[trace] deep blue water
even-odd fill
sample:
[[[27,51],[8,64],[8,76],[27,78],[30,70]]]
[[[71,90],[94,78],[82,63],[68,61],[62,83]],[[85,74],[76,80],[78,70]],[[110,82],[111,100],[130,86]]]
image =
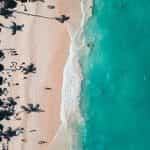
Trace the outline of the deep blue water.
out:
[[[91,53],[87,56],[81,59],[83,73],[84,79],[82,83],[81,100],[81,106],[82,114],[85,120],[85,126],[80,134],[81,146],[81,150],[150,150],[150,0],[94,0],[93,15],[89,20],[85,28],[85,34],[87,43],[90,43],[90,49]]]

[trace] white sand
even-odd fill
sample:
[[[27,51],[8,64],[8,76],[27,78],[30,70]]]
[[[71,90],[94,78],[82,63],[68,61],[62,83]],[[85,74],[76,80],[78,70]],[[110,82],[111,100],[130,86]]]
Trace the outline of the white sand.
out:
[[[4,29],[3,30],[0,36],[2,43],[1,47],[9,47],[13,48],[15,47],[20,55],[17,57],[9,57],[4,63],[9,66],[11,60],[16,60],[20,65],[24,60],[27,64],[34,63],[37,68],[37,73],[29,76],[27,80],[23,80],[23,75],[16,73],[12,81],[21,83],[20,87],[12,87],[9,96],[13,96],[20,95],[21,99],[19,105],[30,103],[39,103],[45,111],[44,113],[36,113],[25,115],[21,115],[22,119],[21,121],[9,121],[11,126],[16,127],[20,126],[25,128],[25,133],[21,138],[21,136],[13,139],[9,146],[10,150],[48,150],[48,144],[39,145],[37,141],[43,140],[49,143],[55,135],[58,128],[60,124],[60,113],[61,93],[63,68],[67,58],[69,46],[69,36],[67,30],[66,24],[61,24],[55,21],[51,20],[46,20],[38,18],[27,16],[22,15],[18,15],[15,21],[19,24],[25,24],[24,30],[23,32],[19,32],[14,36],[10,36],[11,32]],[[36,4],[29,4],[28,6],[31,13],[37,14],[41,14],[45,16],[58,16],[57,10],[51,10],[47,9],[45,4],[38,3]],[[36,129],[38,131],[34,133],[27,132],[32,129]],[[48,3],[56,5],[56,8],[58,9],[55,1],[51,1]],[[7,24],[12,24],[7,20],[1,19]],[[45,87],[49,87],[53,90],[45,90]],[[21,142],[22,138],[26,139],[25,143]],[[8,122],[5,123],[8,125]]]
[[[22,136],[13,139],[9,146],[11,150],[71,150],[68,142],[73,142],[72,141],[72,137],[68,135],[67,127],[64,131],[64,126],[61,121],[60,115],[61,105],[61,93],[63,80],[63,76],[64,66],[68,57],[68,52],[70,45],[70,37],[72,42],[75,35],[78,31],[81,24],[81,16],[80,0],[51,0],[44,4],[40,3],[32,4],[28,4],[28,8],[31,13],[44,15],[45,16],[58,16],[62,14],[70,15],[71,19],[67,23],[61,24],[53,20],[48,20],[27,16],[22,15],[18,15],[15,21],[19,24],[25,24],[24,32],[19,32],[14,36],[10,36],[11,32],[5,30],[0,34],[0,38],[2,41],[1,47],[17,48],[19,54],[20,54],[17,58],[11,57],[7,57],[9,58],[3,62],[9,66],[11,60],[16,60],[20,64],[24,61],[28,64],[32,62],[37,66],[37,73],[29,76],[27,80],[23,80],[23,76],[19,73],[15,73],[12,82],[19,82],[22,84],[18,87],[11,87],[9,96],[15,96],[20,95],[21,99],[19,105],[30,103],[39,103],[45,111],[44,113],[35,113],[27,115],[21,114],[22,120],[20,121],[14,121],[6,122],[7,125],[16,126],[16,127],[20,126],[25,128],[25,134]],[[50,10],[46,8],[47,4],[51,4],[56,6],[56,10]],[[37,143],[41,140],[47,141],[48,143],[41,145]],[[10,21],[0,18],[0,21],[10,24]],[[38,131],[34,133],[27,132],[32,129],[36,129]],[[44,87],[49,87],[53,90],[45,90]],[[21,142],[21,139],[25,139],[27,142]],[[78,63],[77,65],[77,71],[79,68]],[[66,144],[66,137],[68,139]],[[20,110],[18,106],[18,111]],[[69,117],[72,115],[70,113]]]
[[[61,116],[62,123],[58,131],[56,136],[53,140],[50,146],[50,150],[79,150],[79,146],[77,142],[78,134],[74,127],[78,127],[78,125],[80,125],[85,122],[84,121],[80,113],[79,106],[80,96],[80,92],[82,76],[81,68],[80,68],[78,55],[80,50],[84,50],[88,47],[84,44],[84,38],[82,34],[83,32],[83,27],[87,20],[92,14],[92,0],[79,0],[74,3],[68,2],[68,5],[61,9],[61,12],[64,12],[66,10],[73,15],[78,16],[77,19],[68,24],[68,31],[70,35],[71,39],[71,43],[69,53],[69,57],[65,66],[64,72],[64,76],[62,94]],[[71,11],[73,8],[73,12]]]

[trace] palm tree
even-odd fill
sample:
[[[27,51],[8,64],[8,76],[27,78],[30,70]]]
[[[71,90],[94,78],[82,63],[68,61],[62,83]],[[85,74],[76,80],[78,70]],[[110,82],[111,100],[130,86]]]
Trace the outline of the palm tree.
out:
[[[15,17],[13,16],[14,10],[10,10],[5,8],[1,8],[0,11],[0,15],[6,18],[7,19],[10,17]]]
[[[15,35],[17,31],[22,31],[22,30],[24,26],[24,24],[20,25],[18,25],[14,22],[12,22],[13,25],[9,27],[12,31],[12,35]]]
[[[37,17],[45,19],[55,19],[55,17],[48,17],[40,15],[29,13],[20,11],[14,10],[15,13],[29,16]]]
[[[4,0],[4,8],[11,9],[13,9],[17,7],[17,2],[14,0]]]
[[[64,14],[59,16],[60,17],[48,17],[40,15],[33,14],[20,11],[15,10],[14,12],[16,13],[25,15],[30,16],[37,17],[45,19],[55,20],[61,23],[63,23],[68,20],[70,19],[70,17],[65,15]]]
[[[4,16],[5,18],[14,17],[13,14],[14,13],[25,15],[30,16],[42,18],[44,19],[55,20],[61,23],[63,23],[68,20],[70,19],[70,17],[65,15],[64,14],[57,17],[50,17],[34,14],[25,12],[12,9],[6,8],[8,7],[4,7],[0,9],[0,15]]]
[[[17,31],[22,31],[22,30],[24,26],[24,24],[20,25],[18,25],[14,22],[13,21],[11,26],[2,25],[4,24],[0,23],[0,26],[7,29],[11,29],[12,31],[12,35],[15,35]]]
[[[32,104],[27,104],[27,106],[22,105],[21,107],[24,111],[28,113],[37,112],[46,112],[42,109],[41,109],[39,104],[34,104],[36,105]]]
[[[6,18],[13,17],[13,11],[17,6],[17,2],[14,0],[1,0],[0,3],[1,7],[0,8],[0,15],[4,16]]]
[[[23,67],[22,72],[26,75],[30,73],[36,73],[36,68],[34,64],[32,62],[31,64],[27,65],[29,66]]]

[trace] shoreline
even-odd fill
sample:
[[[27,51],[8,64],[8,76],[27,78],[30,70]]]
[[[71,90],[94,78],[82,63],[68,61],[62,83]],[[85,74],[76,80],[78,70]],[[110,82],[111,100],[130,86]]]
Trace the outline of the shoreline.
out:
[[[77,149],[77,142],[78,134],[75,133],[75,129],[71,128],[73,124],[77,124],[79,125],[84,123],[84,121],[80,113],[79,105],[81,88],[81,83],[83,79],[82,74],[81,67],[79,63],[79,49],[83,49],[83,44],[84,42],[82,38],[83,36],[83,28],[89,17],[92,16],[92,0],[87,0],[89,1],[85,4],[85,0],[81,0],[80,3],[80,9],[82,17],[80,20],[80,25],[78,29],[76,29],[76,32],[71,29],[71,25],[70,27],[68,23],[68,31],[70,36],[71,42],[69,50],[69,55],[66,63],[64,68],[63,79],[62,95],[61,106],[61,114],[60,112],[61,118],[61,124],[55,136],[50,145],[50,146],[49,150],[58,150],[58,143],[59,144],[63,145],[61,146],[59,146],[62,150],[73,150],[76,146]],[[63,136],[67,137],[67,141],[66,138],[64,141]],[[75,139],[74,135],[75,136],[77,137]]]
[[[82,73],[78,58],[79,49],[83,48],[82,30],[84,21],[83,12],[81,12],[82,7],[83,7],[79,0],[76,1],[72,0],[54,0],[50,2],[56,6],[56,10],[51,10],[45,9],[45,3],[43,7],[42,3],[28,4],[29,13],[38,14],[45,16],[58,16],[64,14],[70,16],[70,20],[63,24],[58,23],[54,20],[45,20],[34,17],[16,14],[16,19],[12,17],[11,21],[14,21],[18,24],[24,24],[25,26],[22,32],[17,32],[17,34],[10,39],[11,33],[9,30],[4,30],[1,34],[1,38],[2,42],[1,47],[16,48],[20,56],[18,56],[11,58],[11,56],[6,58],[5,65],[9,66],[11,61],[16,61],[19,65],[23,62],[36,64],[37,70],[35,75],[31,74],[25,81],[20,73],[15,73],[15,77],[11,78],[13,82],[19,82],[20,87],[11,87],[10,96],[20,95],[22,97],[18,103],[16,111],[21,111],[21,106],[29,104],[39,104],[45,112],[36,114],[21,114],[21,120],[12,120],[7,123],[7,121],[3,124],[13,127],[22,127],[25,129],[24,134],[12,140],[9,145],[10,150],[20,149],[25,150],[31,150],[33,147],[37,150],[71,150],[77,143],[77,135],[73,126],[79,125],[84,122],[79,109],[80,91],[81,89]],[[6,25],[11,25],[10,20],[2,19]],[[42,145],[37,144],[41,139],[47,142]],[[46,86],[52,88],[49,92],[45,90]],[[36,129],[36,133],[29,133],[31,129]],[[46,4],[50,4],[48,0]]]

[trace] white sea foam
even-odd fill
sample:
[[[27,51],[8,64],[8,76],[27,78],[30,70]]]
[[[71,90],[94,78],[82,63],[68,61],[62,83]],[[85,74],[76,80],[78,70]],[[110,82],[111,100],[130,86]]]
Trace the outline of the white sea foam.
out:
[[[64,69],[63,80],[62,94],[61,113],[61,125],[58,131],[56,136],[52,142],[50,146],[50,150],[60,150],[58,149],[61,148],[61,150],[72,150],[77,148],[73,147],[76,145],[77,135],[75,130],[76,126],[82,123],[84,123],[83,119],[80,113],[79,104],[81,87],[82,75],[81,68],[79,62],[79,53],[81,49],[85,49],[84,42],[83,29],[84,25],[87,20],[91,15],[91,12],[92,0],[81,0],[81,4],[82,18],[80,26],[78,30],[79,31],[73,31],[72,27],[68,24],[69,33],[71,38],[71,42],[68,59]],[[60,147],[58,147],[58,143]]]
[[[71,39],[71,44],[69,52],[69,56],[66,64],[64,69],[62,94],[62,98],[61,117],[62,122],[66,127],[71,120],[72,120],[72,114],[76,114],[79,113],[77,116],[80,122],[82,119],[79,112],[79,107],[80,93],[81,87],[82,75],[81,68],[79,62],[79,51],[83,49],[86,49],[86,46],[84,44],[83,28],[88,19],[91,15],[92,13],[91,8],[92,4],[92,0],[81,0],[81,9],[82,15],[81,24],[77,32],[70,32],[72,31],[71,27],[67,27],[70,29],[69,31]],[[75,119],[76,115],[74,117],[73,115],[73,119]]]

